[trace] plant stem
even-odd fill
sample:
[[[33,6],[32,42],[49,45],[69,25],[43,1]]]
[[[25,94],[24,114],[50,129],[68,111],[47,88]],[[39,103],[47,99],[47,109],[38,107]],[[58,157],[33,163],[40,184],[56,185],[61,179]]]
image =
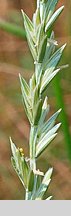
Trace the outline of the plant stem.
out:
[[[37,139],[36,133],[37,127],[35,126],[31,126],[30,135],[30,139],[29,143],[30,149],[30,168],[33,170],[37,169],[36,168],[36,161],[35,157],[36,145],[36,137]]]
[[[26,189],[25,200],[29,200],[28,199],[29,194],[28,189]]]
[[[32,170],[36,170],[36,160],[34,159],[30,159],[30,167]]]

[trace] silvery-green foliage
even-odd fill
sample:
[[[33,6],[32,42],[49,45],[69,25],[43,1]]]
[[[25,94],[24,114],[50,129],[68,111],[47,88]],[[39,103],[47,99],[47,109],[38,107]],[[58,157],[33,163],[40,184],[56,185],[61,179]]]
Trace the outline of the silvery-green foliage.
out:
[[[26,191],[26,195],[25,200],[39,200],[43,199],[45,193],[48,187],[50,182],[53,169],[51,167],[44,175],[44,173],[36,169],[36,165],[37,159],[44,151],[51,142],[56,136],[61,123],[55,124],[56,119],[60,113],[61,109],[60,109],[55,113],[46,121],[46,117],[49,112],[49,108],[48,99],[46,95],[46,91],[49,84],[52,80],[62,68],[62,66],[58,67],[57,66],[59,62],[66,44],[57,49],[58,44],[55,39],[53,30],[51,30],[54,23],[63,10],[65,6],[61,6],[55,13],[55,8],[59,0],[37,0],[37,8],[33,16],[32,22],[29,18],[22,10],[23,20],[27,39],[30,51],[34,60],[35,71],[30,79],[28,84],[21,75],[19,75],[21,87],[22,94],[22,98],[24,106],[25,111],[31,126],[30,132],[29,145],[29,158],[26,158],[21,148],[17,148],[10,138],[12,154],[12,164],[24,187]],[[49,200],[53,197],[49,196],[46,200]]]

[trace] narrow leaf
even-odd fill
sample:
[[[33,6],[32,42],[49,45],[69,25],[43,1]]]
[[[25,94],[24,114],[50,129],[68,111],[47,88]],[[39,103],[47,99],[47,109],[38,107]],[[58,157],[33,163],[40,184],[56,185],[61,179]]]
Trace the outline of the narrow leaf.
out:
[[[36,29],[40,23],[40,12],[38,7],[36,10],[36,11],[33,16],[33,22],[35,29],[36,32]]]
[[[57,133],[56,133],[52,135],[48,138],[48,136],[45,140],[44,138],[44,143],[42,140],[38,145],[37,143],[36,150],[36,158],[45,150],[52,140],[56,137]],[[40,144],[40,145],[39,146],[39,144]]]
[[[16,166],[15,161],[13,157],[11,157],[11,162],[13,167],[19,178],[24,187],[25,187],[24,182],[22,178],[22,176],[20,176],[20,174],[17,169]]]
[[[40,14],[41,22],[43,22],[43,19],[45,11],[45,5],[46,5],[44,1],[40,1]]]
[[[33,190],[34,184],[34,175],[33,170],[31,170],[28,177],[28,190],[31,191]]]
[[[51,167],[46,173],[43,179],[41,184],[40,185],[40,186],[37,192],[36,193],[36,200],[41,200],[43,197],[48,187],[51,180],[51,177],[53,169]]]
[[[56,70],[51,74],[46,78],[48,79],[45,79],[44,83],[43,81],[43,85],[41,84],[40,92],[41,94],[47,89],[48,85],[52,80],[58,73],[60,70],[60,68]]]
[[[31,102],[29,98],[30,89],[28,85],[24,79],[23,79],[21,75],[19,75],[20,79],[21,87],[22,94],[24,105],[27,116],[30,122],[32,122],[32,115],[31,106]]]
[[[45,138],[46,139],[52,136],[53,134],[57,132],[57,131],[61,125],[61,123],[57,123],[59,124],[56,124],[53,128],[48,131],[48,126],[41,135],[39,140],[39,144],[42,140],[43,143]],[[37,145],[40,146],[40,144]],[[46,140],[46,141],[47,141],[48,140]]]
[[[45,32],[49,31],[48,30],[55,21],[59,15],[60,15],[64,8],[64,6],[61,6],[52,16],[48,22],[47,23],[45,28]]]
[[[52,198],[52,196],[50,196],[45,200],[51,200]]]
[[[32,22],[26,14],[25,14],[23,10],[21,10],[23,18],[26,20],[27,25],[28,25],[31,32],[35,31],[34,30],[34,27]]]
[[[40,99],[36,105],[34,109],[33,116],[33,121],[34,125],[37,125],[39,121],[41,115],[42,109],[42,99]]]
[[[45,9],[45,15],[44,13],[46,24],[48,20],[49,20],[53,13],[55,9],[56,5],[58,2],[58,0],[54,0],[56,1],[52,0],[51,1],[49,0],[47,1],[47,5]]]
[[[56,118],[57,118],[61,111],[61,109],[60,109],[55,113],[42,125],[41,124],[40,130],[40,134],[45,132],[46,130],[47,132],[54,126],[55,122]]]
[[[47,68],[48,62],[49,64],[49,60],[51,56],[52,55],[53,55],[55,48],[55,44],[53,43],[49,43],[47,39],[47,43],[45,55],[42,63],[42,70],[43,68],[42,72],[44,69],[44,72]],[[54,40],[54,32],[52,32],[50,38],[48,39],[53,40]]]
[[[30,80],[29,84],[30,86],[30,91],[32,97],[33,91],[34,90],[36,85],[35,74],[33,74],[31,79]]]
[[[66,46],[66,44],[65,44],[56,51],[54,53],[48,61],[47,61],[45,69],[44,67],[45,72],[43,78],[44,81],[46,77],[53,72],[53,71],[59,62],[59,61],[61,57],[62,53],[64,50]]]
[[[35,109],[35,107],[39,99],[39,86],[36,85],[36,86],[33,93],[33,109]]]
[[[27,188],[28,184],[28,181],[29,169],[28,165],[24,157],[24,161],[22,157],[21,159],[21,162],[22,170],[23,179],[25,187]]]
[[[38,58],[37,59],[40,64],[43,60],[43,58],[45,54],[47,42],[47,36],[46,36],[42,39],[38,53]]]
[[[38,26],[36,34],[36,44],[38,48],[38,52],[39,51],[40,45],[42,40],[45,35],[44,34],[44,23],[42,23]]]
[[[16,158],[16,151],[17,149],[15,145],[12,141],[11,136],[10,138],[11,147],[12,153],[14,158]]]
[[[24,12],[22,11],[23,16],[24,20],[24,24],[27,38],[29,47],[35,61],[36,61],[37,56],[36,51],[35,45],[34,32],[32,31],[34,31],[32,22],[31,22]]]
[[[39,131],[44,122],[45,118],[49,111],[49,108],[48,99],[46,95],[42,108],[42,112],[41,115],[38,126],[39,130],[38,128]]]

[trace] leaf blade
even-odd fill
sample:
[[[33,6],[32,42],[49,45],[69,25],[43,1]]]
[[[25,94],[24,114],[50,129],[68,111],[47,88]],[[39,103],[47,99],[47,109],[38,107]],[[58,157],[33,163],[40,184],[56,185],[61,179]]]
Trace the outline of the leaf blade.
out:
[[[65,6],[61,6],[52,16],[48,22],[47,23],[45,28],[45,32],[47,32],[51,26],[55,21],[61,13],[63,11],[64,7]]]
[[[36,193],[36,198],[34,199],[38,200],[41,200],[43,197],[49,185],[51,180],[51,176],[53,171],[53,168],[50,168],[46,173],[43,179],[41,184],[40,185],[40,186]]]

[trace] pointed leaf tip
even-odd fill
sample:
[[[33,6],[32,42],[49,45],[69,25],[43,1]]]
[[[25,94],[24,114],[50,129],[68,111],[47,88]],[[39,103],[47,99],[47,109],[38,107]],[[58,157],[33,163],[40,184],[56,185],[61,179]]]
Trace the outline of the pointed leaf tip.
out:
[[[50,196],[45,200],[51,200],[52,198],[52,196]]]
[[[62,47],[61,53],[63,50],[64,50],[67,44],[65,43]]]
[[[19,78],[21,81],[21,74],[19,72]]]
[[[61,107],[58,111],[59,114],[62,110],[62,109]]]
[[[21,12],[24,17],[24,12],[22,8],[21,11]]]
[[[64,5],[62,6],[55,11],[55,12],[47,23],[45,28],[45,32],[49,31],[48,30],[56,20],[63,10],[64,9]]]

